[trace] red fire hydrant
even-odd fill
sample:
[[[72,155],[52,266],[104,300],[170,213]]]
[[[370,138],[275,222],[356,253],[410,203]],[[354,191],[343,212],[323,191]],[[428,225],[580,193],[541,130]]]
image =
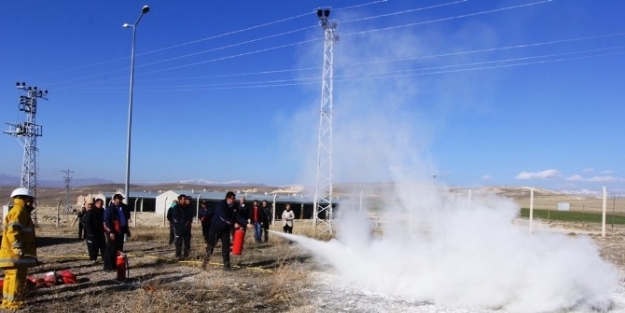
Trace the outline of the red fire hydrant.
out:
[[[116,265],[117,271],[117,280],[120,281],[125,281],[129,275],[129,268],[127,255],[122,251],[117,251]]]

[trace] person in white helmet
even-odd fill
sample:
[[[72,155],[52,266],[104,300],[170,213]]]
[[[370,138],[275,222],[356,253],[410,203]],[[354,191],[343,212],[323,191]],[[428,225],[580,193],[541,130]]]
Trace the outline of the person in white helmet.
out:
[[[4,227],[2,241],[0,247],[0,268],[3,268],[5,272],[3,291],[3,298],[1,308],[13,310],[21,308],[24,304],[24,297],[27,278],[27,272],[29,267],[33,267],[38,265],[36,254],[35,231],[34,224],[31,218],[31,213],[34,209],[33,204],[35,199],[27,188],[18,188],[13,191],[11,195],[14,205],[8,213],[4,220]]]

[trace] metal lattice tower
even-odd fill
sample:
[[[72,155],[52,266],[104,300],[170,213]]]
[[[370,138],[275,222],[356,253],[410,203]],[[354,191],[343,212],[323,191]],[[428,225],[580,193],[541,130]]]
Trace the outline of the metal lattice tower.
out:
[[[330,8],[317,9],[317,15],[324,33],[324,49],[320,117],[318,144],[318,152],[316,176],[316,186],[314,198],[314,207],[313,222],[315,234],[328,232],[332,235],[333,201],[333,156],[332,158],[333,134],[332,128],[333,120],[333,70],[334,44],[338,41],[338,37],[335,33],[337,22],[329,22]]]
[[[38,151],[36,143],[38,137],[42,137],[42,126],[36,124],[37,100],[40,98],[47,99],[48,90],[38,90],[38,87],[27,86],[25,82],[17,82],[17,88],[24,91],[27,94],[20,96],[19,105],[19,110],[24,112],[26,115],[25,121],[17,124],[5,123],[9,126],[9,130],[3,132],[17,138],[22,145],[24,150],[22,166],[21,181],[20,187],[28,188],[37,200],[37,155]],[[32,215],[34,223],[37,224],[36,209]],[[37,201],[35,199],[35,206]]]
[[[74,172],[69,169],[66,170],[61,172],[65,173],[64,179],[65,185],[65,203],[67,212],[71,212],[72,210],[72,206],[70,198],[70,191],[71,187],[70,185],[72,177],[69,176]]]

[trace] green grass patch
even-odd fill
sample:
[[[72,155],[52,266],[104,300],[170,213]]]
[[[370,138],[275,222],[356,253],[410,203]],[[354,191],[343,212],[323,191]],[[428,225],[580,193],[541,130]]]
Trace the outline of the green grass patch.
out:
[[[594,212],[566,211],[549,210],[539,209],[534,209],[534,218],[546,220],[564,221],[592,223],[602,223],[602,214]],[[616,215],[608,214],[606,216],[606,224],[625,224],[625,215],[614,214]],[[529,218],[529,208],[521,208],[521,217]]]

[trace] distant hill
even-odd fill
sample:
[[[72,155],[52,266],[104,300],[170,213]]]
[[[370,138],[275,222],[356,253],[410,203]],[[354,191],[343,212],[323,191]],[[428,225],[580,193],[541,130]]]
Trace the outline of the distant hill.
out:
[[[80,186],[100,184],[113,183],[112,181],[98,178],[76,178],[71,180],[71,185],[76,187]],[[21,182],[21,178],[20,177],[4,174],[0,174],[0,186],[19,186]],[[57,180],[38,180],[38,185],[41,187],[45,187],[56,188],[54,187],[64,188],[65,184],[64,180],[61,179]]]

